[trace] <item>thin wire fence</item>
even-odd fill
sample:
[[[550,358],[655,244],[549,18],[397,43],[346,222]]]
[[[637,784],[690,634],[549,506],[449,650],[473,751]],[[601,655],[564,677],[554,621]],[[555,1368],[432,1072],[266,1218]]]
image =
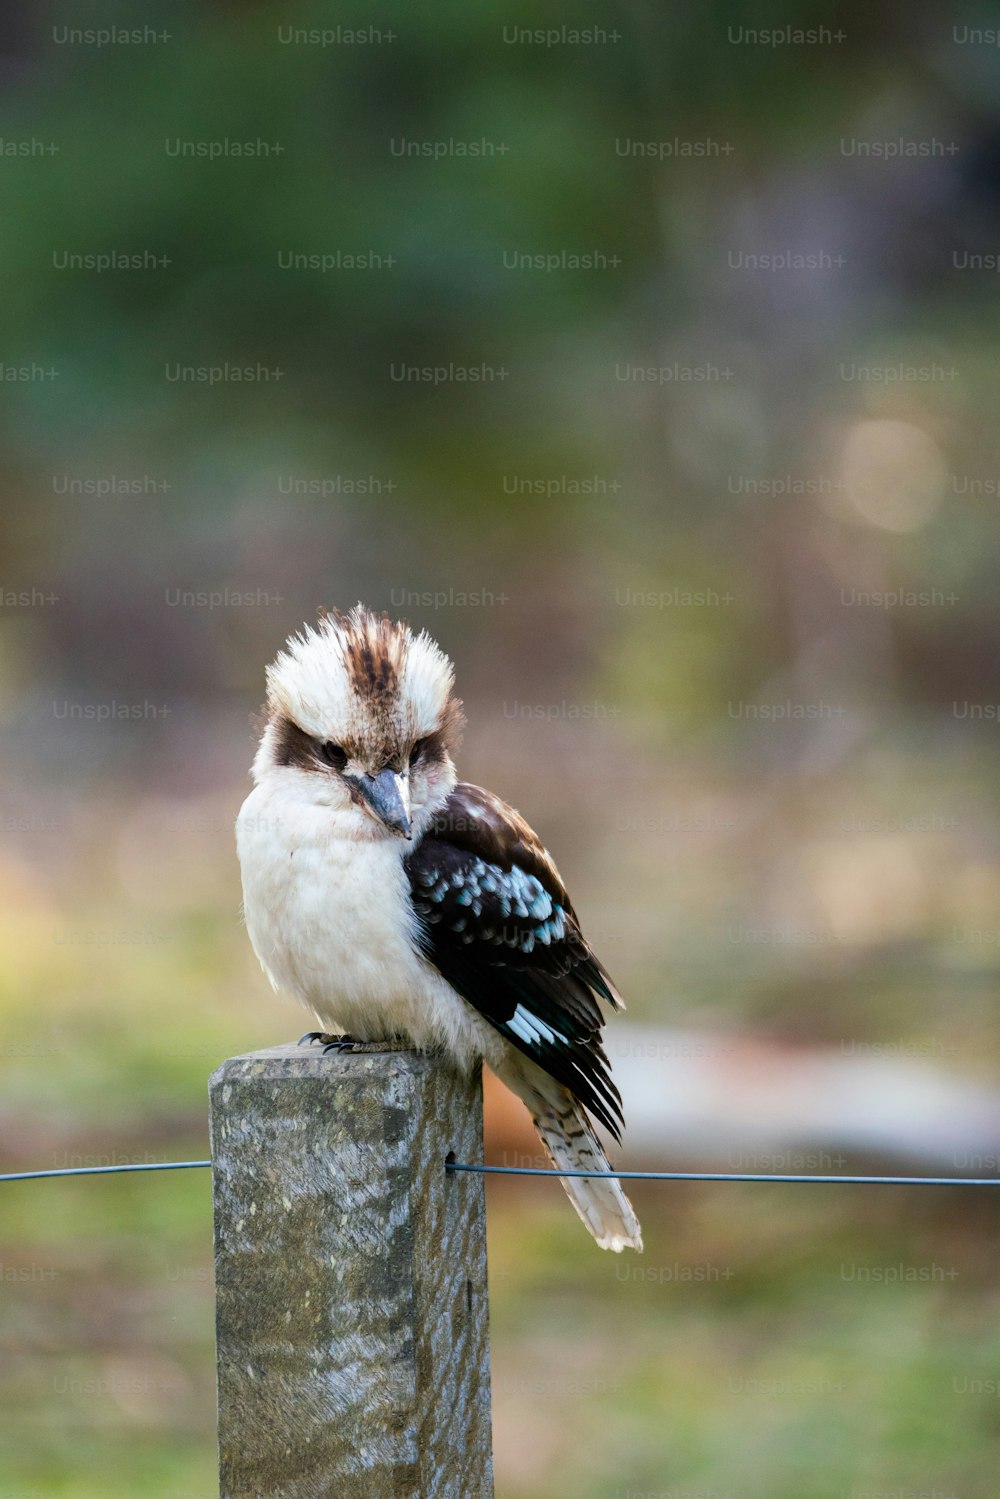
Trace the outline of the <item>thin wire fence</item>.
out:
[[[126,1172],[174,1170],[201,1168],[206,1168],[212,1165],[212,1160],[197,1160],[193,1161],[153,1163],[132,1163],[85,1167],[49,1169],[0,1174],[0,1182],[36,1179],[50,1177],[62,1177],[102,1175]]]
[[[462,1163],[446,1160],[444,1166],[445,1172],[535,1177],[707,1182],[805,1183],[851,1185],[966,1187],[1000,1187],[1000,1178],[942,1177],[709,1172],[608,1170],[604,1171],[514,1167]],[[211,1159],[179,1162],[117,1164],[113,1165],[40,1170],[0,1174],[0,1182],[47,1178],[104,1175],[132,1172],[211,1168]]]

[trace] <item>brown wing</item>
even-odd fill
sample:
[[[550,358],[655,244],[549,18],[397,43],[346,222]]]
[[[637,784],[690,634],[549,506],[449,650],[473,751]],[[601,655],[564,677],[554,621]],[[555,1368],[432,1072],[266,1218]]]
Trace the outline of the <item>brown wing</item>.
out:
[[[422,950],[457,991],[505,1037],[567,1087],[617,1138],[622,1120],[620,1099],[599,1036],[604,1022],[600,998],[620,1009],[621,1002],[605,971],[584,937],[552,858],[520,814],[486,790],[461,782],[406,861],[414,908],[420,920]]]

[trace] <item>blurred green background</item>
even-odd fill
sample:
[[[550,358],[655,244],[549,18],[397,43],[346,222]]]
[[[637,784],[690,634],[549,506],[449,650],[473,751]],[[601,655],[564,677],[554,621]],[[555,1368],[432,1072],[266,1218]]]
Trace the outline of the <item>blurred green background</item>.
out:
[[[1000,899],[997,275],[1000,240],[1000,9],[996,5],[548,4],[305,6],[218,3],[9,5],[0,18],[0,320],[2,539],[0,694],[4,747],[0,1041],[3,1170],[205,1155],[206,1076],[222,1057],[298,1035],[301,1016],[267,989],[242,930],[231,824],[245,791],[266,660],[316,606],[364,601],[429,628],[454,657],[470,723],[460,769],[520,806],[555,851],[590,935],[627,997],[631,1021],[813,1046],[911,1048],[973,1082],[996,1084]],[[825,1499],[881,1493],[979,1499],[995,1494],[998,1360],[995,1193],[670,1185],[636,1193],[647,1254],[626,1264],[596,1252],[554,1184],[489,1189],[497,1494],[506,1499]],[[5,1185],[0,1202],[0,1497],[208,1499],[215,1491],[210,1186],[206,1172]],[[696,1164],[674,1138],[660,1159]]]

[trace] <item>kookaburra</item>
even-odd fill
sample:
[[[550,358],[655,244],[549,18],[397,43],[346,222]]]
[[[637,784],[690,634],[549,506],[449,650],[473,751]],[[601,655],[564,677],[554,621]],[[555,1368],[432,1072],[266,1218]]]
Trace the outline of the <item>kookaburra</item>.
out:
[[[619,1010],[622,1001],[585,938],[552,858],[520,814],[486,789],[458,781],[452,757],[464,721],[451,663],[430,637],[358,606],[348,616],[332,612],[290,638],[267,672],[266,722],[251,772],[255,785],[236,820],[246,925],[256,954],[273,985],[299,999],[324,1028],[363,1043],[403,1039],[418,1048],[442,1050],[463,1070],[484,1061],[525,1102],[555,1168],[610,1170],[588,1112],[618,1140],[623,1112],[601,1041],[602,1001]],[[616,1251],[642,1247],[639,1222],[617,1179],[562,1178],[573,1205],[600,1246]]]

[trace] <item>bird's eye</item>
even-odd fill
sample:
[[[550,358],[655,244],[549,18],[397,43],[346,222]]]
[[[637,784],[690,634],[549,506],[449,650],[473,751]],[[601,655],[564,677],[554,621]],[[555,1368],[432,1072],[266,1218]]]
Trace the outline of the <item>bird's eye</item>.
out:
[[[429,741],[425,738],[417,740],[413,745],[410,751],[409,758],[409,763],[411,766],[418,762],[423,756]]]
[[[331,742],[325,742],[321,747],[321,754],[325,762],[337,770],[342,770],[347,764],[347,755],[342,746]]]

